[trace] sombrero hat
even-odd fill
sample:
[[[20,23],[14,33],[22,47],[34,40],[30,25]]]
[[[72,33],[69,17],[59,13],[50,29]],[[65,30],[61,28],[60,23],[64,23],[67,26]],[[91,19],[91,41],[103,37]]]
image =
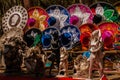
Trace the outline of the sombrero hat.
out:
[[[49,17],[46,11],[40,7],[30,7],[32,8],[28,9],[28,13],[29,19],[28,20],[26,28],[25,26],[25,32],[28,28],[29,29],[33,27],[38,28],[42,31],[46,29],[48,26],[48,25],[47,21]]]
[[[82,49],[84,50],[88,50],[86,49],[88,48],[91,35],[91,33],[95,30],[99,28],[95,25],[90,23],[85,23],[87,24],[84,24],[80,26],[79,27],[80,33],[81,31],[80,41],[82,45]]]
[[[25,27],[28,19],[28,15],[26,9],[24,7],[20,6],[15,6],[11,8],[5,13],[5,14],[2,19],[2,27],[4,34],[7,30],[8,32],[11,28],[15,27],[18,27],[22,29]]]
[[[104,47],[112,47],[112,46],[115,41],[116,34],[118,33],[118,27],[120,26],[115,23],[111,22],[105,22],[98,25],[98,26],[102,33],[102,38],[104,43]]]
[[[80,41],[79,39],[80,35],[80,33],[79,29],[75,26],[71,25],[68,25],[64,27],[60,30],[61,35],[60,36],[61,46],[65,46],[67,49],[71,49],[76,43]]]
[[[68,11],[62,6],[58,5],[51,5],[53,6],[49,6],[46,10],[50,17],[48,20],[48,22],[49,26],[53,26],[58,28],[59,29],[67,25],[68,25],[69,21],[69,16],[70,16]]]
[[[59,39],[59,35],[60,33],[58,29],[54,27],[50,27],[46,29],[42,32],[41,42],[44,50],[45,49],[55,49],[59,47],[59,41],[58,43]]]
[[[27,31],[26,32],[24,35],[24,39],[26,42],[28,47],[32,47],[37,45],[37,44],[41,43],[41,31],[37,28],[32,28]]]
[[[90,4],[90,8],[92,12],[94,15],[93,22],[97,24],[103,21],[117,22],[118,22],[118,17],[119,17],[118,13],[114,7],[110,4],[105,2],[99,2],[95,3],[91,5]]]
[[[85,5],[81,4],[74,4],[70,6],[66,9],[69,11],[71,17],[70,18],[70,24],[72,24],[79,27],[81,25],[87,23],[92,23],[93,15],[90,9],[90,8]]]

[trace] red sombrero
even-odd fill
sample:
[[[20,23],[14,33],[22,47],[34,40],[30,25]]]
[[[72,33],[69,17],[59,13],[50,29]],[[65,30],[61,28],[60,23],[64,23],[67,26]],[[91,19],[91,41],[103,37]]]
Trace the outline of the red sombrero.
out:
[[[40,7],[33,7],[29,9],[28,12],[29,19],[28,20],[26,28],[25,26],[25,31],[28,29],[32,28],[30,27],[35,27],[40,29],[41,31],[45,30],[48,26],[48,25],[47,21],[49,17],[46,11]]]
[[[79,29],[81,33],[80,40],[82,44],[83,47],[82,48],[86,50],[86,46],[87,48],[89,46],[89,42],[91,35],[91,33],[95,30],[99,28],[95,25],[90,23],[86,23],[88,24],[84,24],[79,27]]]
[[[104,43],[104,47],[111,48],[109,47],[113,47],[112,46],[115,41],[115,37],[118,32],[118,27],[119,27],[116,23],[110,22],[105,22],[103,23],[102,23],[99,25],[98,26],[102,33],[102,38]]]

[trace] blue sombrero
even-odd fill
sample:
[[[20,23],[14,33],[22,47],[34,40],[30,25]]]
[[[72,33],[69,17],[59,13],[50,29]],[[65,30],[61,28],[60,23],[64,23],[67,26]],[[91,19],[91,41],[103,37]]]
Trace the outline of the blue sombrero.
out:
[[[68,11],[63,7],[59,5],[51,5],[53,6],[49,6],[46,10],[50,17],[48,20],[48,22],[49,26],[53,26],[58,28],[58,29],[63,27],[67,25],[68,25],[69,21],[69,16],[70,16]]]
[[[28,48],[29,47],[31,47],[35,46],[41,42],[41,31],[37,28],[32,28],[28,30],[24,35],[24,39],[27,43]]]
[[[80,41],[79,36],[80,38],[80,33],[79,29],[75,26],[71,25],[70,25],[63,27],[60,31],[61,33],[60,38],[61,46],[65,46],[67,49],[71,49],[75,43],[76,43]]]
[[[59,36],[59,32],[57,28],[53,27],[50,27],[46,29],[42,32],[41,42],[44,49],[54,49],[58,47]]]

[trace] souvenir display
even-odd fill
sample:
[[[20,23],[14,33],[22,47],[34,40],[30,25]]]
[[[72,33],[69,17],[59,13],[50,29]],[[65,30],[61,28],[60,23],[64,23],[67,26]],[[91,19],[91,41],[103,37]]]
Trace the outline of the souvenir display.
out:
[[[4,15],[2,19],[2,28],[4,33],[8,31],[12,28],[16,27],[19,28],[24,29],[24,28],[26,25],[28,18],[28,14],[25,8],[21,6],[15,6],[11,8],[4,14]]]
[[[113,46],[113,44],[115,41],[116,34],[118,33],[118,27],[120,26],[112,22],[105,22],[103,23],[102,23],[99,25],[98,26],[102,33],[102,36],[101,36],[103,40],[104,44],[104,47],[108,48],[112,48]]]
[[[83,24],[88,23],[92,23],[93,15],[90,9],[90,8],[83,4],[74,4],[70,6],[66,9],[69,11],[70,15],[70,24],[74,25],[78,27]]]
[[[93,23],[97,23],[96,24],[100,23],[104,21],[113,22],[118,22],[118,17],[119,17],[118,13],[114,7],[110,4],[105,2],[99,2],[95,3],[91,5],[90,4],[90,8],[93,14],[94,14]]]
[[[59,36],[60,34],[58,29],[54,27],[50,27],[46,29],[42,32],[41,42],[43,46],[44,49],[54,49],[59,47]]]
[[[24,39],[26,42],[28,47],[31,47],[36,46],[36,45],[41,43],[41,31],[37,28],[32,28],[28,30],[24,35]]]
[[[91,33],[95,30],[99,28],[97,26],[90,23],[85,23],[87,24],[84,24],[80,26],[79,27],[80,33],[81,31],[80,41],[82,45],[82,49],[85,50],[87,50],[88,49],[91,35]]]
[[[69,24],[69,16],[70,16],[68,11],[63,7],[59,5],[51,5],[53,6],[49,6],[46,10],[50,17],[48,20],[48,21],[49,26],[58,27],[56,28],[60,29],[65,26]]]
[[[61,35],[60,36],[60,41],[61,45],[67,47],[65,48],[70,49],[74,46],[72,45],[76,45],[74,44],[80,41],[79,39],[80,35],[80,31],[79,30],[76,26],[70,25],[63,27],[60,31]]]
[[[41,31],[45,30],[48,26],[48,25],[47,21],[49,17],[46,11],[40,7],[33,7],[29,9],[28,10],[28,18],[29,16],[27,23],[27,25],[24,30],[26,33],[26,29],[27,30],[34,27],[35,28],[41,29],[39,30]]]

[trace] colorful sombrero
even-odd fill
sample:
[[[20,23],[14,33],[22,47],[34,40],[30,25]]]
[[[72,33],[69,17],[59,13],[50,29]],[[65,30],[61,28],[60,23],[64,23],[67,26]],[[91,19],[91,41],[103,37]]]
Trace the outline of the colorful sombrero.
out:
[[[40,7],[33,7],[29,9],[28,10],[28,14],[29,18],[27,24],[26,28],[25,26],[25,32],[28,28],[29,29],[33,27],[39,28],[41,31],[45,30],[48,26],[48,25],[47,21],[49,17],[46,11]]]
[[[71,49],[76,43],[80,41],[79,36],[80,38],[80,33],[79,29],[75,26],[71,25],[69,25],[64,27],[60,30],[61,34],[60,36],[61,46],[65,46],[67,49]]]
[[[104,44],[105,47],[112,47],[114,42],[115,42],[115,38],[117,33],[118,33],[118,27],[120,26],[115,23],[111,22],[105,22],[103,23],[102,23],[99,25],[98,26],[102,33],[102,37]]]
[[[32,28],[27,31],[26,32],[24,35],[24,39],[27,43],[27,46],[30,47],[36,46],[37,44],[41,43],[41,31],[37,28]]]
[[[2,27],[4,34],[7,30],[8,32],[11,28],[15,27],[18,27],[22,29],[25,27],[28,19],[28,15],[26,9],[24,7],[20,6],[15,6],[11,8],[7,11],[2,19]]]
[[[86,23],[88,24],[84,24],[79,27],[80,33],[81,31],[80,41],[82,45],[82,49],[85,50],[87,49],[85,48],[88,48],[91,35],[91,33],[95,30],[99,28],[95,25],[90,23]]]
[[[119,17],[118,13],[114,7],[110,4],[105,2],[99,2],[95,3],[91,5],[90,4],[90,8],[92,12],[94,15],[93,22],[97,24],[103,21],[117,22],[118,22],[118,17]]]
[[[53,6],[49,6],[46,10],[50,17],[48,20],[48,22],[49,26],[53,26],[58,28],[59,29],[67,25],[68,25],[69,21],[69,16],[70,16],[68,11],[62,6],[58,5],[51,5]]]
[[[46,29],[42,32],[41,42],[44,50],[45,49],[55,49],[59,47],[59,41],[58,43],[59,39],[59,35],[60,33],[58,29],[54,27],[50,27]]]
[[[70,24],[72,24],[78,26],[78,27],[82,24],[88,23],[92,23],[93,15],[89,7],[86,6],[82,4],[75,4],[71,5],[71,6],[67,8],[71,16],[70,19]]]

